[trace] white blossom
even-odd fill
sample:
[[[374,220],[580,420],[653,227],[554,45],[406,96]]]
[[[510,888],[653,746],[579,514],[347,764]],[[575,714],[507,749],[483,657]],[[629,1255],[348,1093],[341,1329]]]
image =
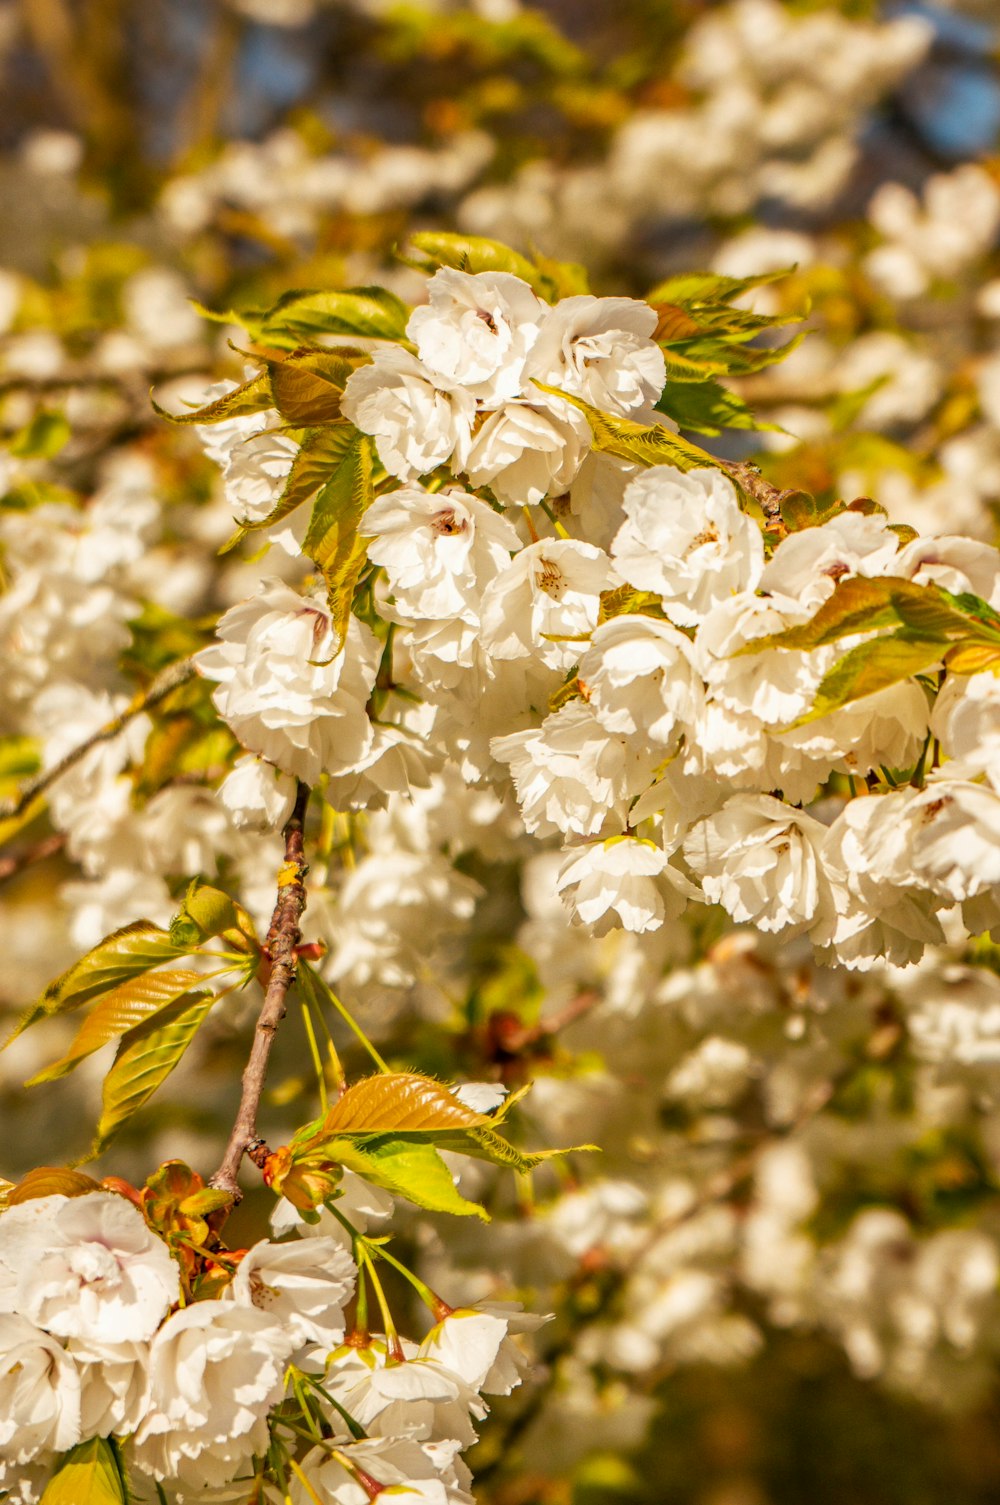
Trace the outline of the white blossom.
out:
[[[697,891],[679,873],[668,867],[666,853],[649,841],[612,837],[606,842],[567,849],[555,884],[571,912],[595,934],[600,935],[617,926],[639,933],[659,928],[668,912],[671,918],[682,911],[688,898],[697,896]]]
[[[375,437],[380,459],[388,471],[406,482],[431,472],[438,466],[449,462],[454,470],[464,468],[476,407],[475,397],[465,389],[450,385],[443,389],[439,378],[407,351],[394,345],[375,349],[371,364],[362,366],[351,375],[345,387],[341,405],[342,414],[364,432]]]
[[[666,376],[664,356],[652,338],[658,319],[651,306],[629,298],[597,298],[587,294],[564,298],[547,312],[527,363],[526,375],[581,397],[596,408],[625,415],[658,399]]]
[[[16,1276],[16,1309],[54,1334],[99,1343],[141,1342],[150,1339],[180,1291],[179,1271],[164,1242],[149,1230],[140,1212],[123,1197],[110,1192],[94,1192],[78,1197],[48,1196],[17,1205],[0,1216],[0,1262]]]
[[[541,392],[536,399],[510,400],[491,414],[474,435],[467,460],[468,479],[475,486],[489,486],[500,500],[511,505],[539,504],[549,494],[558,495],[566,491],[575,478],[589,446],[589,429],[582,415],[565,402],[558,403],[558,410],[544,405]]]
[[[81,1385],[79,1369],[58,1341],[19,1314],[0,1312],[0,1444],[5,1460],[18,1464],[28,1463],[43,1451],[61,1452],[74,1446],[81,1438]]]
[[[719,812],[695,824],[684,843],[684,856],[699,877],[707,900],[720,903],[739,922],[751,922],[765,931],[812,927],[830,921],[833,902],[820,854],[826,828],[811,816],[767,795],[738,794],[729,799]]]
[[[325,1236],[277,1244],[264,1239],[251,1247],[243,1257],[227,1294],[240,1305],[260,1309],[300,1343],[315,1342],[334,1348],[344,1336],[344,1307],[353,1292],[356,1275],[354,1263],[339,1241]]]
[[[756,587],[763,568],[763,544],[759,528],[740,508],[734,486],[715,469],[699,469],[684,473],[664,464],[645,471],[627,486],[622,503],[626,519],[610,546],[617,572],[635,588],[660,594],[666,614],[681,626],[696,625],[712,608],[739,591]]]
[[[249,754],[240,757],[219,788],[219,798],[236,827],[261,831],[280,829],[288,819],[294,805],[296,786],[294,778],[262,758]]]
[[[343,773],[358,765],[370,751],[373,734],[365,707],[376,677],[380,648],[371,630],[352,616],[343,645],[338,643],[326,600],[317,593],[301,596],[277,580],[264,581],[256,596],[228,610],[218,623],[216,643],[195,656],[200,672],[219,683],[212,695],[220,714],[248,749],[310,785],[316,783],[322,772]]]
[[[521,392],[525,360],[536,338],[547,308],[523,280],[506,273],[487,272],[472,274],[441,267],[428,282],[428,305],[414,310],[407,325],[407,335],[416,345],[421,361],[444,385],[459,386],[488,405],[495,405]]]
[[[588,636],[597,624],[601,592],[608,587],[611,573],[607,556],[595,546],[571,540],[544,540],[525,546],[489,584],[484,593],[481,612],[482,642],[492,657],[504,659],[534,656],[553,668],[565,668],[579,660],[583,645],[578,641],[560,641]]]
[[[698,719],[703,694],[701,679],[695,671],[690,640],[670,624],[642,615],[630,613],[610,619],[595,629],[579,663],[578,678],[587,701],[599,721],[609,732],[646,737],[670,752],[676,748],[679,739]]]
[[[194,1486],[223,1484],[233,1477],[244,1460],[267,1449],[267,1413],[283,1394],[285,1364],[295,1343],[295,1337],[264,1312],[229,1300],[202,1300],[171,1315],[156,1334],[150,1349],[147,1406],[132,1443],[134,1461],[140,1470],[158,1479],[174,1478]]]

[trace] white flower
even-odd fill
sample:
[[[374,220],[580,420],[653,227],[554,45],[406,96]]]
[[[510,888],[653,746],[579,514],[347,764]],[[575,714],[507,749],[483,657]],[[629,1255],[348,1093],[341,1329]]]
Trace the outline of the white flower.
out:
[[[252,1306],[270,1315],[299,1345],[312,1341],[333,1349],[344,1337],[344,1306],[353,1292],[357,1272],[352,1259],[338,1240],[326,1236],[277,1244],[264,1239],[248,1249],[226,1294],[242,1306]]]
[[[545,719],[539,728],[494,738],[490,748],[498,761],[509,764],[526,829],[542,836],[559,832],[588,836],[598,835],[607,824],[622,829],[629,799],[650,781],[655,757],[645,748],[608,733],[588,706],[573,700]]]
[[[948,675],[935,703],[930,720],[931,729],[947,757],[961,761],[962,771],[972,777],[984,771],[993,789],[1000,789],[1000,680],[990,670],[970,676]]]
[[[133,1458],[139,1469],[159,1479],[171,1478],[194,1486],[226,1484],[249,1455],[263,1453],[268,1445],[267,1412],[283,1394],[285,1365],[296,1339],[265,1313],[230,1300],[207,1300],[194,1303],[172,1315],[154,1337],[150,1352],[147,1408],[133,1439]]]
[[[661,848],[645,840],[614,837],[605,842],[567,850],[556,881],[556,888],[563,896],[568,909],[597,936],[617,927],[639,933],[656,929],[662,925],[666,911],[665,898],[669,898],[671,917],[681,912],[688,897],[699,897],[698,892],[667,864],[667,855]]]
[[[493,658],[510,659],[535,656],[553,668],[567,668],[579,660],[583,645],[579,642],[552,641],[556,638],[577,638],[588,635],[597,624],[601,593],[610,584],[610,564],[606,555],[594,546],[571,540],[542,540],[524,547],[488,585],[481,604],[482,643]]]
[[[99,1343],[141,1342],[150,1339],[179,1293],[179,1271],[164,1242],[151,1232],[139,1211],[123,1197],[109,1192],[93,1192],[80,1197],[49,1196],[17,1205],[0,1216],[0,1262],[17,1276],[17,1310],[52,1333]]]
[[[399,1437],[372,1437],[359,1442],[348,1442],[338,1446],[338,1450],[354,1469],[373,1481],[371,1488],[379,1487],[377,1499],[421,1501],[429,1505],[473,1505],[472,1497],[459,1487],[452,1476],[440,1473],[426,1450],[414,1441]],[[290,1482],[288,1498],[292,1505],[316,1505],[317,1499],[324,1505],[368,1505],[371,1497],[352,1472],[325,1448],[317,1447],[304,1457],[300,1466],[302,1474],[308,1482],[308,1490],[297,1474]]]
[[[650,305],[628,298],[597,298],[586,294],[563,299],[546,314],[526,367],[526,376],[575,394],[604,411],[626,414],[655,401],[663,390],[666,373],[664,356],[652,338],[658,318]]]
[[[325,598],[317,593],[301,595],[274,579],[262,582],[255,596],[225,612],[217,627],[218,641],[195,656],[200,673],[220,682],[212,697],[221,715],[247,749],[265,758],[287,773],[314,785],[322,772],[343,773],[358,765],[370,750],[373,734],[365,707],[375,680],[380,654],[379,644],[368,627],[351,617],[343,646],[339,646]]]
[[[416,344],[421,361],[446,385],[460,386],[490,406],[517,395],[522,389],[524,364],[547,308],[524,281],[510,274],[489,272],[471,274],[444,267],[436,272],[428,284],[429,305],[415,309],[407,325],[407,337]]]
[[[873,576],[896,573],[899,536],[888,529],[888,517],[878,514],[870,516],[847,510],[821,525],[789,534],[778,544],[760,579],[760,588],[769,594],[782,596],[798,602],[801,608],[814,609],[832,594],[838,581],[846,575]]]
[[[412,1358],[389,1362],[384,1342],[373,1339],[366,1348],[344,1347],[331,1354],[324,1385],[328,1392],[371,1436],[407,1437],[420,1442],[451,1439],[467,1447],[477,1439],[469,1416],[483,1417],[488,1410],[471,1385],[436,1358],[419,1356],[414,1349]]]
[[[503,1316],[469,1308],[459,1308],[437,1323],[423,1339],[419,1348],[420,1356],[437,1360],[474,1390],[481,1391],[507,1336],[508,1324]]]
[[[248,437],[230,449],[224,473],[224,486],[226,498],[240,524],[260,522],[270,514],[280,497],[299,447],[295,441],[286,435],[266,429]]]
[[[893,573],[921,584],[933,583],[955,594],[970,592],[987,601],[995,610],[1000,608],[1000,551],[975,539],[950,535],[915,538],[901,550],[894,563]]]
[[[237,828],[259,831],[269,831],[282,828],[290,815],[295,802],[296,780],[264,759],[248,754],[239,758],[219,788],[219,798]]]
[[[443,391],[428,368],[407,351],[397,346],[376,348],[371,363],[356,370],[346,384],[341,405],[342,414],[364,432],[375,437],[380,459],[388,472],[404,480],[412,480],[450,461],[452,470],[463,469],[476,408],[475,396],[459,387]]]
[[[737,794],[717,812],[695,825],[684,842],[684,856],[701,879],[706,900],[720,903],[738,922],[750,922],[766,932],[795,927],[803,929],[829,919],[832,908],[831,890],[819,855],[827,829],[812,817],[768,795]]]
[[[827,833],[823,849],[824,864],[836,888],[837,919],[829,942],[832,954],[844,967],[864,969],[882,961],[901,966],[918,960],[927,944],[940,944],[945,940],[933,909],[933,897],[921,888],[910,873],[907,813],[908,793],[890,792],[881,796],[850,799]]]
[[[574,479],[590,444],[590,430],[582,414],[561,401],[558,413],[544,405],[541,392],[537,400],[509,401],[490,415],[475,434],[467,457],[467,473],[472,486],[489,486],[501,501],[515,505],[538,504],[550,493],[557,495],[565,492]]]
[[[81,1438],[80,1373],[59,1342],[20,1315],[3,1312],[0,1316],[0,1450],[6,1462],[27,1463],[43,1451],[61,1452],[75,1445]]]
[[[131,1433],[135,1428],[144,1409],[147,1384],[148,1345],[142,1342],[97,1343],[71,1339],[66,1349],[78,1365],[81,1388],[81,1432],[84,1437]]]
[[[715,469],[699,469],[685,473],[665,464],[648,469],[629,484],[622,499],[626,519],[610,546],[617,572],[635,588],[660,594],[666,614],[679,625],[695,625],[714,607],[737,592],[756,587],[763,568],[763,542],[759,527],[741,511],[734,486]]]
[[[433,493],[416,486],[405,486],[376,500],[366,512],[362,530],[370,540],[368,552],[372,561],[384,567],[396,599],[396,608],[418,620],[461,617],[478,622],[478,601],[484,585],[509,563],[510,554],[519,548],[520,540],[509,522],[472,494],[453,487]]]
[[[691,644],[685,635],[669,624],[650,617],[629,613],[612,619],[597,627],[579,663],[578,675],[582,689],[599,722],[610,732],[646,737],[670,752],[675,749],[681,735],[697,721],[702,699],[702,683],[694,668]]]
[[[960,902],[975,898],[1000,884],[1000,796],[988,786],[943,777],[931,781],[909,799],[905,814],[908,857],[914,878],[947,901]]]

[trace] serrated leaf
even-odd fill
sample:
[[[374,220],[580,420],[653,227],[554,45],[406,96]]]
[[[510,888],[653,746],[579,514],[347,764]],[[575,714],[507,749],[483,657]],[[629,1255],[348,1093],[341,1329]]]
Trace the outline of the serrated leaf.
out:
[[[949,672],[964,675],[972,675],[987,671],[997,672],[1000,668],[1000,646],[970,643],[957,645],[949,650],[944,661]]]
[[[83,1173],[70,1168],[41,1166],[32,1170],[7,1192],[7,1206],[19,1205],[28,1201],[54,1195],[77,1197],[101,1189],[100,1183]]]
[[[741,278],[705,273],[688,273],[674,275],[656,286],[646,297],[651,304],[672,303],[680,306],[724,303],[753,289],[779,280],[790,275],[796,268],[791,267]]]
[[[170,413],[153,401],[153,409],[159,416],[175,424],[188,425],[213,424],[237,417],[254,414],[274,407],[269,374],[265,371],[257,374],[238,387],[203,407],[181,414]]]
[[[340,405],[344,387],[357,365],[357,360],[348,359],[341,351],[294,351],[282,360],[269,362],[270,381],[275,405],[287,422],[299,427],[335,421],[340,417]]]
[[[150,1020],[124,1036],[113,1064],[105,1079],[102,1098],[102,1110],[91,1154],[99,1154],[118,1130],[143,1106],[177,1066],[216,1000],[216,995],[210,991],[183,995]]]
[[[262,318],[258,333],[264,341],[284,336],[293,336],[298,344],[302,338],[311,339],[319,335],[380,339],[400,341],[405,339],[405,328],[410,312],[406,304],[392,293],[381,287],[362,287],[342,291],[324,290],[296,290],[286,293]]]
[[[489,1220],[489,1215],[483,1207],[464,1198],[456,1187],[451,1173],[433,1145],[389,1137],[366,1141],[362,1146],[347,1138],[334,1139],[323,1144],[323,1156],[346,1167],[373,1184],[400,1196],[428,1210]]]
[[[671,418],[683,429],[709,435],[719,435],[724,429],[767,431],[780,431],[778,426],[757,418],[741,398],[714,380],[681,381],[668,380],[655,408]]]
[[[501,242],[487,238],[429,231],[415,233],[408,242],[406,258],[429,271],[447,267],[473,274],[484,272],[503,272],[516,276],[541,293],[545,290],[545,277],[527,258]]]
[[[127,1505],[128,1494],[113,1445],[108,1439],[95,1437],[79,1444],[66,1454],[42,1495],[41,1505]]]
[[[584,413],[591,428],[593,449],[647,466],[670,464],[683,471],[706,467],[723,468],[719,460],[692,443],[662,427],[641,425],[631,420],[606,414],[577,397],[566,393],[557,388],[535,381],[534,385],[546,393],[563,399]]]
[[[1000,644],[1000,620],[987,603],[972,595],[954,596],[933,583],[921,585],[903,577],[885,576],[873,578],[852,575],[839,582],[836,589],[808,622],[754,641],[739,651],[740,655],[775,648],[806,650],[838,641],[845,636],[889,626],[904,626],[912,636],[945,644],[965,639]]]
[[[489,1117],[466,1106],[442,1083],[419,1073],[382,1073],[365,1078],[353,1084],[330,1110],[322,1121],[324,1135],[365,1134],[403,1131],[428,1133],[473,1127],[490,1123]]]
[[[939,640],[916,639],[904,632],[875,638],[854,647],[835,663],[821,681],[810,710],[791,724],[796,727],[810,723],[847,705],[910,678],[940,663],[946,646]]]
[[[240,536],[275,526],[318,491],[341,462],[357,430],[345,420],[341,420],[322,427],[307,430],[294,459],[281,495],[269,514],[261,520],[244,522],[240,526]]]
[[[354,589],[367,557],[366,541],[360,538],[358,530],[364,514],[374,497],[375,446],[371,438],[356,431],[339,465],[317,497],[302,551],[314,560],[324,577],[334,627],[342,640],[347,629]]]
[[[188,888],[181,910],[171,919],[169,934],[171,941],[186,952],[198,947],[211,938],[220,937],[236,950],[248,954],[261,949],[253,921],[245,908],[229,895],[211,885],[195,879]]]
[[[152,1017],[202,981],[202,975],[189,969],[159,971],[133,979],[101,998],[91,1010],[65,1054],[58,1060],[26,1081],[24,1086],[32,1087],[63,1077],[90,1055]]]
[[[168,933],[146,920],[139,920],[122,928],[106,938],[47,987],[41,997],[27,1009],[4,1044],[3,1048],[39,1018],[74,1010],[130,978],[146,972],[166,961],[184,955],[185,949],[174,944]]]

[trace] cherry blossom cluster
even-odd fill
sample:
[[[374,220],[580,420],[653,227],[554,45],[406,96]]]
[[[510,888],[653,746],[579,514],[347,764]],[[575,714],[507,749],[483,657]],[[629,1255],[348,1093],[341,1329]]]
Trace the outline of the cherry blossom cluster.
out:
[[[512,274],[437,271],[406,329],[417,353],[386,344],[347,381],[343,412],[374,439],[390,478],[360,523],[372,565],[376,631],[352,617],[342,650],[322,596],[271,582],[221,620],[218,645],[199,655],[200,671],[218,682],[214,702],[243,745],[265,762],[239,766],[222,792],[238,820],[279,819],[297,779],[329,775],[331,804],[362,809],[453,759],[467,781],[514,790],[526,832],[564,843],[555,885],[574,919],[593,930],[653,930],[694,900],[721,905],[735,921],[769,931],[808,935],[820,956],[855,967],[916,960],[953,917],[975,935],[995,926],[1000,817],[1000,693],[993,672],[902,680],[818,717],[808,717],[825,674],[864,632],[815,650],[753,645],[809,621],[846,578],[899,578],[1000,604],[1000,554],[990,546],[949,535],[905,541],[881,511],[843,509],[827,521],[770,539],[722,469],[639,465],[589,452],[589,422],[561,393],[612,416],[651,421],[664,372],[652,308],[632,300],[575,295],[549,306]],[[227,481],[248,519],[267,517],[278,487],[248,493],[268,430],[236,418],[227,425]],[[394,689],[374,727],[366,712],[386,652]],[[234,442],[241,424],[260,431]],[[931,739],[940,759],[920,756]]]
[[[204,1288],[192,1293],[190,1249],[166,1243],[128,1198],[116,1191],[47,1195],[19,1203],[0,1214],[0,1488],[22,1505],[38,1500],[59,1459],[90,1438],[115,1439],[138,1496],[198,1503],[244,1498],[278,1448],[292,1501],[350,1502],[362,1480],[373,1498],[382,1488],[435,1505],[468,1505],[468,1475],[459,1452],[477,1439],[473,1423],[488,1412],[482,1394],[506,1394],[520,1382],[524,1362],[507,1335],[533,1323],[512,1307],[436,1308],[436,1321],[420,1343],[349,1327],[345,1315],[359,1274],[352,1255],[352,1236],[391,1209],[391,1200],[347,1174],[336,1216],[324,1210],[313,1225],[302,1224],[288,1203],[278,1203],[274,1220],[280,1233],[304,1233],[202,1261]],[[315,1401],[307,1417],[316,1443],[302,1451],[294,1431],[274,1432],[288,1397],[302,1384]]]

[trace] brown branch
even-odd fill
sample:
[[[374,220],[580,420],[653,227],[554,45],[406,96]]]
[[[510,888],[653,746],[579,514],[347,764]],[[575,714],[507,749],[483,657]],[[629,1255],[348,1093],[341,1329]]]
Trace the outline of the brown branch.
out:
[[[171,664],[155,677],[147,690],[135,698],[122,712],[80,744],[73,748],[52,766],[27,781],[14,798],[0,805],[0,821],[15,819],[28,809],[33,801],[99,743],[112,740],[136,717],[164,699],[173,690],[194,676],[195,670],[192,660],[186,659]]]
[[[241,1100],[222,1162],[210,1181],[211,1186],[229,1192],[237,1203],[241,1198],[238,1175],[244,1155],[257,1143],[257,1116],[274,1039],[286,1011],[286,998],[296,974],[296,948],[301,938],[299,925],[306,903],[304,879],[308,869],[304,859],[303,830],[310,789],[300,780],[292,813],[284,829],[285,851],[279,878],[277,899],[265,945],[270,964],[270,972],[248,1062],[242,1077]]]
[[[0,857],[0,884],[8,881],[34,864],[45,860],[61,851],[66,843],[66,835],[62,832],[55,832],[44,838],[33,846],[21,852]]]

